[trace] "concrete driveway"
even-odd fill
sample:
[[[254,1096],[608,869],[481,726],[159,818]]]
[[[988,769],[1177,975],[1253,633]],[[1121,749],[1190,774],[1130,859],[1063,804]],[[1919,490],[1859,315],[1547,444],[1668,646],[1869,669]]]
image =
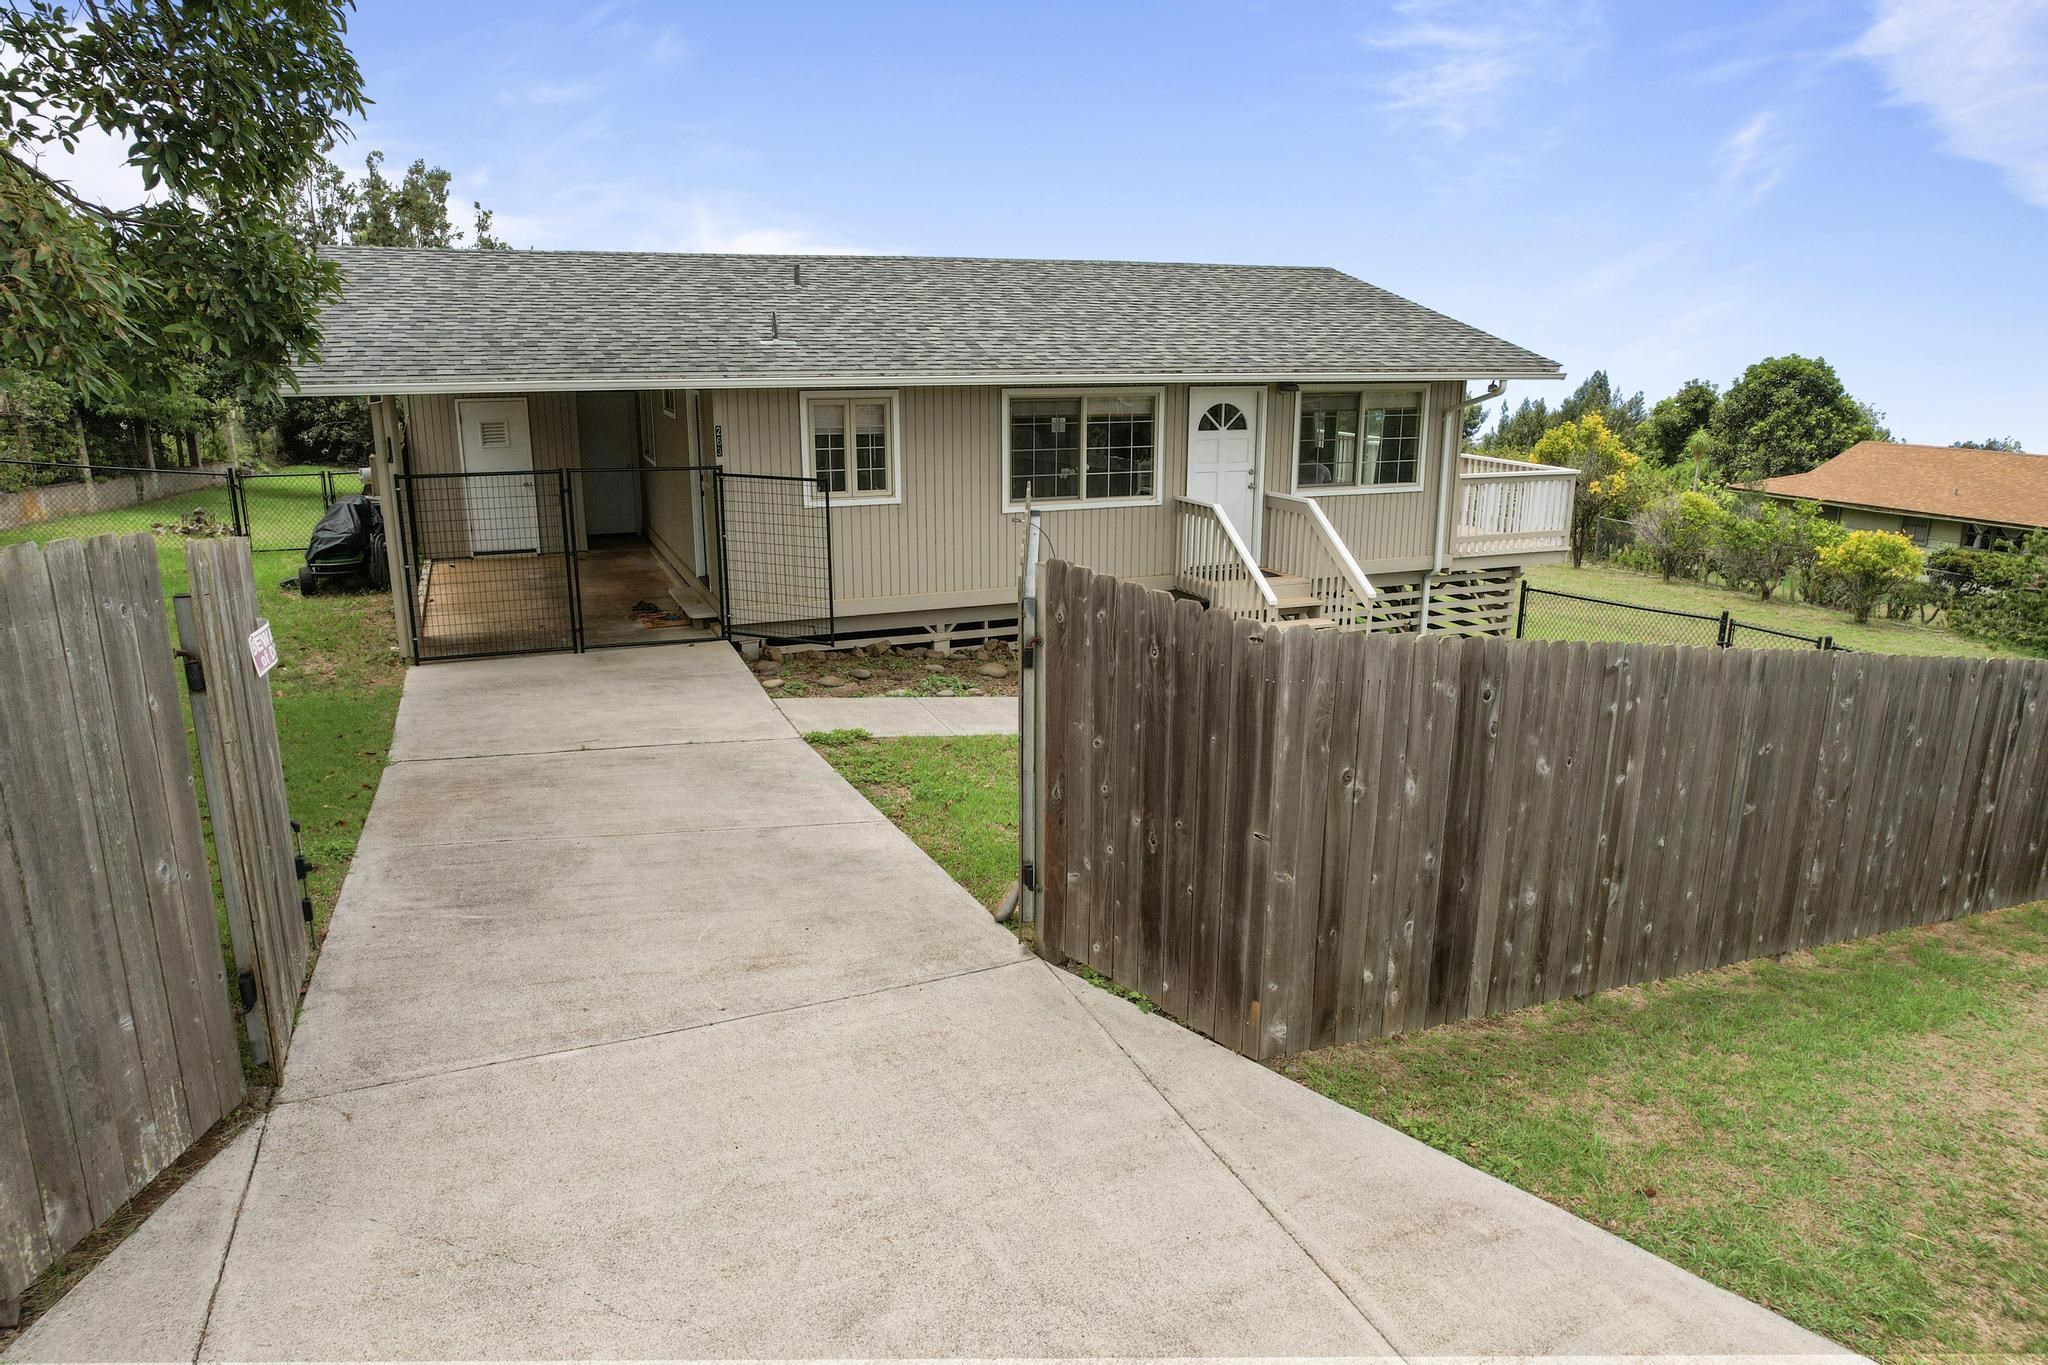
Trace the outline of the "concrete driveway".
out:
[[[1604,1354],[1828,1354],[1830,1345],[1619,1240],[1036,961],[806,747],[728,649],[715,645],[451,665],[411,673],[392,758],[318,965],[279,1102],[16,1345],[13,1358],[801,1357]]]

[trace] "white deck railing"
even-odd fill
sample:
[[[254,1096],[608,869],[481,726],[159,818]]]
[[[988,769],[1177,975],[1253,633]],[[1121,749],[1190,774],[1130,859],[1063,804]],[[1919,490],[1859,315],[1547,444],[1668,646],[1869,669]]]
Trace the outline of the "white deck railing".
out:
[[[1368,610],[1377,593],[1315,499],[1269,492],[1264,498],[1263,536],[1260,555],[1262,562],[1274,571],[1307,579],[1325,617],[1336,621],[1340,630],[1366,629]]]
[[[1459,513],[1453,553],[1460,557],[1563,550],[1567,548],[1578,470],[1462,453],[1459,459]]]
[[[1179,591],[1200,599],[1213,608],[1265,623],[1279,619],[1276,595],[1226,513],[1217,505],[1185,497],[1176,498],[1178,556],[1175,586]]]

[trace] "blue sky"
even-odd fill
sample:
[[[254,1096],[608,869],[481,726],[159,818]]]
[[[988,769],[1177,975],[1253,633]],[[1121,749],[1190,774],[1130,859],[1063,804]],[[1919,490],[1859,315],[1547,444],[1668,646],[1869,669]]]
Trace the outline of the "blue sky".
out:
[[[1695,374],[1724,384],[1751,360],[1788,351],[1822,355],[1910,441],[2012,435],[2048,452],[2048,0],[1888,0],[1825,4],[1612,3],[1427,0],[1389,4],[607,4],[591,7],[362,1],[351,31],[375,104],[346,160],[376,146],[400,163],[420,155],[455,172],[455,193],[495,209],[500,231],[518,246],[1098,257],[1331,264],[1559,359],[1574,380],[1597,367],[1655,399]],[[1561,397],[1561,385],[1511,389]]]

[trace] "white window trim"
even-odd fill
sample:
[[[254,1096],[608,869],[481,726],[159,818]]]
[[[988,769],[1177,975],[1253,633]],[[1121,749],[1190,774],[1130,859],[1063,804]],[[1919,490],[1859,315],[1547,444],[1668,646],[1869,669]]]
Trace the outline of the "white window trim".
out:
[[[1048,511],[1088,510],[1162,505],[1166,470],[1165,415],[1165,392],[1164,388],[1091,386],[1079,388],[1031,388],[1005,389],[1002,394],[1001,427],[1001,476],[1002,510],[1005,514],[1026,512],[1027,505],[1011,497],[1011,406],[1012,398],[1100,398],[1150,396],[1154,404],[1154,445],[1153,494],[1145,497],[1091,498],[1085,497],[1086,471],[1085,409],[1082,449],[1082,496],[1064,499],[1034,499],[1028,507]]]
[[[1297,496],[1320,498],[1421,492],[1426,490],[1432,423],[1434,415],[1430,384],[1386,384],[1361,385],[1304,385],[1295,392],[1288,447],[1290,491]],[[1361,417],[1368,396],[1377,393],[1407,393],[1420,389],[1422,398],[1416,480],[1398,484],[1303,485],[1299,481],[1302,397],[1306,393],[1343,393],[1360,395]]]
[[[801,470],[805,479],[804,504],[810,507],[827,505],[828,499],[818,495],[815,482],[817,473],[812,438],[811,409],[815,401],[845,402],[884,402],[888,415],[888,465],[889,489],[886,494],[863,494],[850,491],[854,477],[853,448],[850,440],[847,448],[849,492],[831,494],[828,501],[831,507],[900,505],[903,501],[902,467],[901,406],[899,390],[813,390],[800,392]]]

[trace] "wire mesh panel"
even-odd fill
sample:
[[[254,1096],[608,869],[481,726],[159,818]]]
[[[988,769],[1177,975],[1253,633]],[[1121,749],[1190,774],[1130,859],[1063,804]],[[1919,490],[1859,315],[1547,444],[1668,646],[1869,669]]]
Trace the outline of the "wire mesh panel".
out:
[[[400,523],[415,655],[423,661],[577,649],[578,625],[571,482],[566,470],[400,475],[396,481],[403,513]]]
[[[706,585],[717,554],[715,512],[710,506],[711,470],[690,466],[649,466],[636,461],[616,468],[579,468],[570,471],[580,544],[576,556],[582,645],[586,649],[696,642],[716,636],[718,615],[715,590]]]
[[[230,473],[219,469],[115,467],[0,459],[0,543],[89,538],[102,534],[207,535],[241,534],[239,508]]]
[[[1814,636],[1753,625],[1731,619],[1728,642],[1731,647],[1758,649],[1839,649],[1829,636]]]
[[[1549,640],[1657,643],[1676,645],[1717,646],[1723,643],[1724,616],[1638,606],[1634,604],[1531,587],[1525,581],[1517,631],[1518,638]]]
[[[832,567],[830,490],[803,477],[729,473],[720,469],[716,482],[721,532],[720,588],[726,633],[775,640],[832,643],[836,633]]]
[[[304,551],[318,522],[338,498],[367,492],[357,470],[307,468],[273,472],[240,474],[241,516],[253,551]]]

